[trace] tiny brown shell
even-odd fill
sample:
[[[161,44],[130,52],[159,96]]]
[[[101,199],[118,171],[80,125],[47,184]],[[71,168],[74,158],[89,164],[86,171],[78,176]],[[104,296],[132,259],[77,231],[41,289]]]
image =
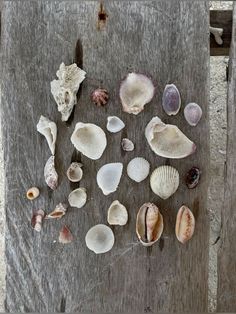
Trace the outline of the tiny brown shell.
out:
[[[193,214],[189,208],[187,206],[183,205],[179,210],[177,214],[175,231],[177,239],[183,244],[185,243],[192,238],[194,232],[195,226],[195,219]]]
[[[94,90],[91,95],[91,98],[94,104],[98,106],[105,106],[107,104],[109,97],[108,91],[105,89],[99,88],[95,90]]]

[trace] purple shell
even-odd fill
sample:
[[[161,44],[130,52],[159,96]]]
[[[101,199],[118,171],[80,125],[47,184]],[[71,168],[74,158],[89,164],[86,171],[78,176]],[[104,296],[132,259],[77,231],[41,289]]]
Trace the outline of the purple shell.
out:
[[[202,116],[202,110],[200,106],[198,104],[194,103],[190,103],[188,104],[187,104],[184,110],[184,115],[187,122],[192,126],[196,126],[200,120]]]
[[[200,178],[201,174],[200,169],[196,167],[192,167],[188,172],[186,176],[186,184],[189,189],[193,189],[194,188],[198,185]]]
[[[165,112],[169,115],[175,115],[179,112],[181,105],[181,99],[180,94],[177,88],[174,84],[167,84],[164,90],[162,100],[162,105]]]

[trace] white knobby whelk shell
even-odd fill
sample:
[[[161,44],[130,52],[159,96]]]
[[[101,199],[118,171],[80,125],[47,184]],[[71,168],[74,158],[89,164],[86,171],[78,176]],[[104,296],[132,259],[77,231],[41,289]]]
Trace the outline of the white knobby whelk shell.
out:
[[[108,131],[112,133],[116,133],[122,130],[125,126],[124,122],[119,118],[116,116],[109,116],[107,119],[107,123],[106,127]]]
[[[149,103],[152,99],[154,95],[155,88],[150,78],[145,75],[138,73],[129,73],[126,77],[122,82],[120,88],[119,96],[123,107],[123,111],[137,115],[140,112],[144,109],[145,104]]]
[[[150,169],[150,165],[148,161],[145,159],[141,157],[134,157],[128,164],[127,169],[127,173],[130,178],[135,181],[139,183],[140,182],[147,178],[147,177],[149,174]]]
[[[159,117],[153,117],[146,127],[145,131],[145,135],[148,142],[152,150],[158,155],[162,157],[169,158],[177,159],[186,157],[195,152],[196,146],[190,139],[181,132],[177,126],[163,123]]]
[[[151,175],[150,180],[150,185],[153,192],[163,199],[167,199],[168,198],[175,193],[178,188],[179,184],[179,174],[177,170],[173,167],[169,166],[161,166],[157,168],[156,168]]]
[[[179,112],[181,105],[181,99],[180,94],[177,88],[174,84],[167,84],[164,90],[162,100],[162,105],[165,112],[169,115],[175,115]]]
[[[184,110],[184,115],[187,122],[188,122],[190,126],[196,126],[200,120],[202,116],[202,110],[200,106],[198,104],[194,103],[191,103],[187,104]]]
[[[68,201],[71,207],[74,207],[81,208],[85,205],[87,200],[87,196],[86,189],[84,188],[79,188],[74,190],[69,194],[68,199]]]
[[[57,128],[56,123],[41,115],[41,116],[37,125],[37,131],[44,136],[45,136],[46,139],[49,147],[52,154],[53,156],[55,153],[55,146],[57,135]]]
[[[113,201],[108,210],[107,219],[108,223],[111,225],[124,225],[127,223],[128,219],[128,213],[126,207],[123,205],[117,200],[116,200],[114,201]]]
[[[134,144],[131,140],[127,138],[123,138],[121,142],[121,146],[124,151],[133,151],[134,149]]]
[[[80,122],[76,124],[75,129],[71,137],[71,141],[73,145],[74,145],[76,149],[89,158],[95,160],[99,159],[102,155],[107,145],[107,141],[105,133],[100,127],[94,124],[90,123],[84,123]]]
[[[115,239],[112,231],[111,228],[103,224],[100,224],[93,226],[87,233],[85,238],[86,246],[92,251],[97,254],[105,253],[111,250],[114,244]]]
[[[46,163],[44,169],[44,175],[46,184],[53,190],[54,190],[57,188],[58,184],[58,175],[55,168],[55,156],[51,156]]]
[[[183,205],[179,210],[177,214],[175,231],[177,239],[183,244],[185,243],[192,238],[194,232],[195,226],[195,219],[193,214],[189,208],[187,206]]]
[[[80,85],[85,78],[86,72],[79,68],[75,63],[67,66],[62,62],[59,69],[56,73],[58,80],[53,80],[51,83],[51,92],[58,106],[58,111],[61,112],[62,117],[62,121],[67,121],[70,116],[74,106],[77,102],[77,97],[76,95],[80,86]]]
[[[151,203],[146,203],[142,205],[142,206],[139,210],[136,221],[136,232],[139,239],[141,243],[145,246],[150,246],[154,244],[160,238],[163,231],[164,226],[163,222],[163,218],[158,208],[155,204]]]
[[[109,163],[102,166],[97,173],[97,183],[104,195],[107,195],[117,190],[121,177],[123,169],[123,164],[121,163]]]
[[[82,178],[83,174],[83,170],[81,169],[82,165],[81,163],[76,162],[72,162],[67,171],[67,178],[72,182],[79,182]]]

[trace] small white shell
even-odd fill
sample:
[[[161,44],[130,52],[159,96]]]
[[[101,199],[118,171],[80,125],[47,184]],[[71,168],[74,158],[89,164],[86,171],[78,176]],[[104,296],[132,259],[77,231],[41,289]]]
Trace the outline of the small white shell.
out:
[[[79,188],[74,190],[69,194],[68,199],[68,201],[71,207],[74,207],[81,208],[86,204],[87,198],[86,189],[84,188]]]
[[[71,137],[71,141],[73,145],[74,145],[76,149],[89,158],[95,160],[99,159],[102,155],[107,145],[107,141],[106,136],[103,130],[98,126],[94,124],[90,123],[82,123],[80,122],[76,124],[75,129]]]
[[[82,178],[83,174],[83,170],[81,169],[82,165],[81,163],[73,162],[72,162],[67,171],[67,175],[68,179],[72,182],[79,182]]]
[[[54,190],[57,188],[58,184],[58,175],[55,168],[55,156],[51,156],[46,163],[44,169],[44,175],[46,184],[53,190]]]
[[[127,168],[127,173],[129,177],[133,180],[137,182],[140,182],[147,178],[147,177],[149,174],[150,169],[150,165],[148,161],[145,159],[141,157],[136,157],[129,162]]]
[[[108,210],[107,219],[108,223],[111,225],[124,225],[127,223],[128,219],[128,213],[126,207],[123,205],[117,200],[116,200],[114,201],[113,201]]]
[[[111,250],[114,244],[115,239],[112,231],[111,228],[103,224],[100,224],[93,226],[87,233],[85,238],[86,246],[92,251],[97,254],[105,253]]]
[[[97,173],[97,183],[104,195],[107,195],[111,193],[116,191],[118,187],[122,173],[123,169],[123,164],[121,163],[109,163],[102,166]]]
[[[121,142],[121,146],[124,151],[133,151],[134,149],[134,143],[130,140],[127,138],[123,138]]]
[[[188,122],[190,126],[196,126],[200,120],[202,116],[202,110],[200,106],[198,104],[194,103],[191,103],[187,104],[184,110],[184,115],[187,122]]]
[[[107,124],[106,126],[108,131],[112,133],[116,133],[122,130],[125,126],[124,122],[119,118],[116,116],[109,116],[107,119]]]
[[[53,156],[55,153],[55,146],[57,135],[57,128],[56,123],[41,115],[41,116],[37,125],[37,131],[44,136],[45,136],[46,139],[49,147],[52,154]]]
[[[161,166],[157,168],[156,168],[151,175],[150,179],[150,183],[152,191],[156,194],[163,199],[167,199],[168,198],[175,193],[178,188],[179,184],[179,174],[177,170],[173,167],[169,166]]]

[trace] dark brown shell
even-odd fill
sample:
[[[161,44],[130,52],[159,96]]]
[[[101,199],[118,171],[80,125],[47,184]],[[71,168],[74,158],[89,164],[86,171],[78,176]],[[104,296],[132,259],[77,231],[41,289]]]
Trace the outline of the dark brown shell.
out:
[[[192,167],[188,172],[186,176],[186,184],[189,189],[191,189],[195,188],[198,184],[200,179],[201,173],[200,169],[196,167]]]

